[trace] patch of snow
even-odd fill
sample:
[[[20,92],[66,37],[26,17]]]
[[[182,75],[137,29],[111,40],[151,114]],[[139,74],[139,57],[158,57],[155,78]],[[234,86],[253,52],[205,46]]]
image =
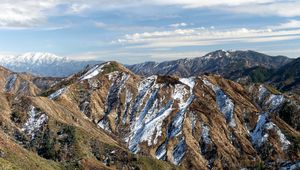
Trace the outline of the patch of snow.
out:
[[[111,132],[110,126],[108,120],[103,118],[103,119],[98,122],[98,126],[102,129],[108,132]]]
[[[268,91],[267,88],[266,88],[262,85],[259,86],[258,96],[258,100],[260,101],[264,98]]]
[[[47,121],[48,117],[47,115],[42,113],[43,112],[38,112],[36,108],[33,105],[32,107],[31,105],[30,110],[28,113],[29,117],[25,124],[23,126],[22,131],[23,131],[28,135],[30,135],[33,140],[35,136],[35,134],[46,121]]]
[[[281,170],[299,170],[300,168],[300,160],[297,161],[293,163],[289,162],[284,164],[285,165],[280,165],[282,166],[278,169]]]
[[[119,71],[115,71],[108,74],[109,81],[110,80],[111,82],[111,80],[116,78],[119,73]]]
[[[266,132],[269,130],[274,130],[279,138],[282,150],[284,150],[288,149],[289,145],[291,144],[290,141],[288,141],[286,137],[279,128],[279,127],[272,122],[267,122],[268,114],[269,113],[263,113],[265,114],[260,115],[258,119],[257,124],[253,132],[250,133],[252,141],[253,144],[259,147],[268,140],[269,134]]]
[[[56,100],[58,98],[66,91],[66,87],[60,89],[48,96],[48,98],[52,100]]]
[[[270,130],[272,129],[276,131],[276,134],[278,135],[280,142],[282,151],[283,150],[287,150],[290,144],[291,144],[290,141],[288,141],[286,137],[278,127],[278,126],[271,122],[269,122],[265,125],[265,129]]]
[[[189,78],[181,78],[178,80],[184,84],[188,85],[191,89],[189,90],[192,90],[195,85],[195,78],[193,77]]]
[[[277,95],[271,94],[266,102],[266,104],[268,104],[270,108],[270,111],[274,111],[275,110],[283,103],[285,99],[283,95]]]
[[[194,94],[191,94],[189,98],[188,98],[186,102],[182,103],[179,103],[179,110],[180,108],[179,112],[177,112],[175,117],[172,122],[171,126],[170,137],[178,136],[177,135],[181,132],[184,119],[184,115],[188,107],[192,102],[194,99]]]
[[[180,84],[176,84],[174,90],[173,97],[172,95],[173,99],[177,99],[181,101],[181,103],[184,99],[185,95],[186,95],[190,92],[186,89],[186,85]]]
[[[81,81],[84,80],[92,78],[103,72],[103,67],[110,64],[110,62],[108,62],[106,63],[101,65],[97,65],[92,68],[82,76],[80,78]]]
[[[155,85],[155,82],[157,78],[157,76],[153,76],[149,77],[140,82],[138,86],[138,94],[134,101],[131,109],[130,118],[130,122],[133,121],[135,114],[140,110],[140,106],[141,107],[146,95],[153,85]]]
[[[149,98],[143,109],[140,114],[136,117],[133,127],[131,131],[132,134],[131,134],[129,142],[129,149],[133,152],[135,153],[139,151],[138,145],[141,141],[146,140],[152,140],[148,138],[150,138],[144,130],[146,125],[145,122],[145,117],[147,113],[148,115],[149,110],[152,108],[158,93],[158,89],[153,89]],[[149,141],[148,142],[149,144]]]
[[[179,135],[182,129],[182,125],[184,120],[184,116],[187,109],[194,99],[193,89],[195,84],[194,79],[195,78],[189,78],[187,79],[181,79],[180,81],[184,82],[184,83],[190,87],[190,94],[189,98],[185,101],[181,100],[180,103],[178,103],[179,108],[179,112],[177,112],[175,118],[172,120],[170,133],[169,136],[169,137],[173,137]]]
[[[190,112],[189,117],[192,129],[193,131],[196,125],[197,121],[196,117],[197,118],[195,114],[192,112]]]
[[[212,141],[209,134],[210,130],[210,129],[207,125],[203,124],[202,123],[201,137],[204,143],[207,144],[212,144]]]
[[[173,156],[172,163],[176,164],[174,165],[178,165],[182,162],[181,161],[185,154],[186,150],[186,143],[184,138],[183,137],[180,141],[175,147],[173,151],[173,155],[172,153]]]
[[[126,124],[127,114],[129,111],[130,106],[131,104],[132,98],[132,94],[127,88],[126,90],[125,103],[125,107],[122,120],[123,124]]]
[[[204,84],[208,86],[215,92],[216,96],[216,101],[218,106],[220,110],[224,115],[226,120],[230,127],[236,127],[236,125],[235,120],[233,115],[234,111],[234,104],[230,98],[225,94],[221,88],[216,85],[213,85],[210,81],[205,78],[206,79],[203,79]]]
[[[259,115],[257,123],[255,128],[253,132],[250,133],[251,139],[253,144],[259,147],[260,147],[266,140],[267,142],[268,134],[264,134],[264,125],[265,125],[267,121],[268,114],[267,112],[261,115]]]
[[[162,143],[164,144],[160,145],[156,151],[156,158],[160,160],[165,160],[166,154],[167,152],[166,147],[166,143]]]
[[[119,97],[120,93],[125,85],[126,82],[130,76],[127,74],[122,72],[122,73],[119,74],[115,76],[116,77],[112,79],[113,83],[112,83],[107,96],[107,101],[106,99],[107,105],[106,103],[107,108],[105,112],[105,116],[107,116],[111,111],[116,104],[119,104]]]
[[[6,78],[5,92],[6,91],[7,92],[11,91],[14,85],[17,78],[17,74],[12,74],[10,75]]]

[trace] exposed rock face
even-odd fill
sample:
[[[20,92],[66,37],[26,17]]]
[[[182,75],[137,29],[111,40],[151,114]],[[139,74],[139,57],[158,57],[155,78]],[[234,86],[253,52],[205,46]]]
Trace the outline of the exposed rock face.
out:
[[[115,62],[107,62],[82,71],[55,83],[47,90],[35,95],[18,97],[14,92],[12,97],[4,97],[9,93],[4,90],[0,97],[4,109],[0,117],[5,123],[0,126],[7,135],[21,143],[25,147],[38,153],[41,157],[54,160],[59,163],[73,162],[70,166],[81,167],[77,164],[87,167],[127,169],[134,168],[143,168],[143,164],[152,169],[182,168],[187,169],[230,169],[253,168],[261,166],[273,168],[296,166],[299,159],[299,141],[300,135],[298,131],[299,121],[299,101],[292,96],[279,93],[265,85],[254,85],[247,87],[215,75],[204,75],[185,78],[153,75],[145,78],[136,75],[121,65]],[[287,106],[297,106],[290,115],[292,119],[287,119],[284,115]],[[12,84],[14,77],[12,76],[7,78],[3,84],[3,89],[8,84]],[[139,155],[134,157],[131,153]]]

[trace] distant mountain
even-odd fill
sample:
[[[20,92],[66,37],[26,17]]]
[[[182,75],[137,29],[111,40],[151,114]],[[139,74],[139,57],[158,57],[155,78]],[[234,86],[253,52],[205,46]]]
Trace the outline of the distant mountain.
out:
[[[291,62],[277,69],[270,79],[270,82],[280,90],[285,91],[293,91],[298,93],[299,95],[300,93],[300,58],[297,58]]]
[[[53,54],[47,53],[26,53],[22,55],[0,55],[0,65],[5,67],[13,71],[18,72],[26,72],[31,73],[35,75],[41,76],[64,77],[79,71],[88,65],[93,65],[101,63],[101,61],[77,61],[64,57],[60,57]]]
[[[219,50],[210,53],[202,57],[198,57],[193,59],[182,59],[158,63],[154,62],[148,62],[127,66],[131,70],[135,73],[140,75],[147,76],[155,74],[164,75],[176,75],[182,77],[197,76],[206,73],[213,73],[222,75],[226,78],[233,79],[241,76],[244,71],[250,68],[257,67],[262,67],[267,69],[271,69],[278,68],[293,60],[284,56],[271,56],[253,51],[229,51]]]

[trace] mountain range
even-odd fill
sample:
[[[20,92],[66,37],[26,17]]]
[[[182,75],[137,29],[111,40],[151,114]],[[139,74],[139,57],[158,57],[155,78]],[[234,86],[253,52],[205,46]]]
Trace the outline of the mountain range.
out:
[[[298,60],[281,56],[273,57],[251,51],[216,51],[202,58],[188,59],[159,63],[147,63],[131,66],[125,66],[114,61],[97,64],[83,69],[64,78],[37,77],[27,73],[17,73],[1,67],[0,72],[0,169],[188,169],[296,169],[300,167],[300,132],[299,97],[294,88],[284,88],[292,82],[293,87],[297,87],[297,72],[288,73],[297,67]],[[253,81],[261,71],[267,78],[263,82]],[[160,71],[154,72],[153,67]]]
[[[158,63],[154,62],[147,62],[139,64],[130,65],[126,66],[135,73],[142,76],[148,76],[156,74],[159,75],[169,75],[173,76],[186,77],[202,75],[208,73],[217,74],[223,77],[243,84],[260,83],[266,83],[271,85],[284,92],[291,91],[300,94],[299,86],[300,79],[299,75],[300,71],[300,59],[293,59],[283,56],[271,56],[261,53],[253,51],[229,51],[220,50],[209,53],[204,56],[191,59],[182,59]]]
[[[25,72],[33,74],[39,76],[64,77],[68,76],[72,74],[81,70],[88,65],[94,65],[102,62],[98,61],[78,61],[72,60],[66,57],[60,57],[50,53],[26,53],[22,55],[0,55],[0,65],[16,72]]]

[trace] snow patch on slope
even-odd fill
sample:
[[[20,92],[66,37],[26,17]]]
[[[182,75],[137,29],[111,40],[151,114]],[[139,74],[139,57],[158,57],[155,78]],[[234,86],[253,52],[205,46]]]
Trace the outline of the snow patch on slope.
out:
[[[175,147],[173,151],[173,155],[172,153],[173,156],[172,163],[176,164],[174,165],[179,165],[181,161],[185,154],[186,150],[186,143],[184,138],[183,137],[180,141]]]
[[[28,113],[29,117],[25,124],[24,125],[22,129],[26,134],[31,136],[32,140],[33,138],[34,140],[35,134],[47,120],[48,118],[48,116],[39,111],[33,106],[32,107],[31,105],[30,110]]]
[[[179,112],[177,112],[175,117],[172,122],[171,127],[170,137],[173,137],[181,133],[182,126],[184,119],[185,116],[184,116],[187,109],[194,99],[193,89],[195,84],[194,79],[195,78],[190,78],[188,79],[184,79],[184,81],[190,88],[190,95],[188,99],[186,101],[182,100],[178,103],[179,108]]]
[[[14,85],[16,80],[17,80],[17,74],[13,74],[9,75],[6,79],[5,91],[7,92],[11,91]]]
[[[260,101],[264,98],[268,91],[263,85],[261,85],[259,86],[258,97],[259,102]]]
[[[257,123],[255,128],[253,132],[250,133],[252,141],[252,143],[253,143],[259,147],[260,146],[266,141],[267,141],[268,135],[269,134],[265,134],[263,133],[264,131],[264,125],[265,125],[267,121],[268,113],[263,113],[265,114],[259,115]]]
[[[48,98],[52,100],[56,100],[58,98],[66,91],[66,87],[62,88],[53,93],[48,96]]]
[[[278,126],[271,122],[269,122],[265,125],[265,129],[268,130],[274,130],[279,138],[280,143],[281,145],[281,149],[283,150],[287,150],[290,144],[291,144],[290,141],[288,141],[286,137],[282,132]]]
[[[252,143],[257,146],[259,147],[267,141],[269,136],[268,131],[269,130],[274,130],[279,138],[280,143],[281,145],[281,149],[284,150],[288,149],[289,145],[291,144],[290,141],[288,141],[286,137],[282,132],[279,127],[272,122],[268,121],[268,113],[263,113],[265,114],[260,115],[258,119],[257,124],[254,130],[250,135],[251,135]]]
[[[277,95],[271,94],[266,102],[267,105],[268,103],[270,111],[273,111],[277,109],[284,101],[285,100],[283,95]]]
[[[230,127],[236,127],[236,125],[235,120],[233,115],[234,111],[234,104],[231,99],[227,96],[219,86],[215,85],[213,85],[210,81],[205,78],[206,79],[203,79],[204,84],[208,86],[215,92],[216,96],[216,101],[218,106],[220,110],[224,115],[226,120]]]
[[[81,76],[80,80],[82,81],[83,80],[90,79],[94,77],[103,72],[103,67],[110,64],[110,62],[108,62],[106,63],[101,65],[97,65],[92,68],[82,76]]]

